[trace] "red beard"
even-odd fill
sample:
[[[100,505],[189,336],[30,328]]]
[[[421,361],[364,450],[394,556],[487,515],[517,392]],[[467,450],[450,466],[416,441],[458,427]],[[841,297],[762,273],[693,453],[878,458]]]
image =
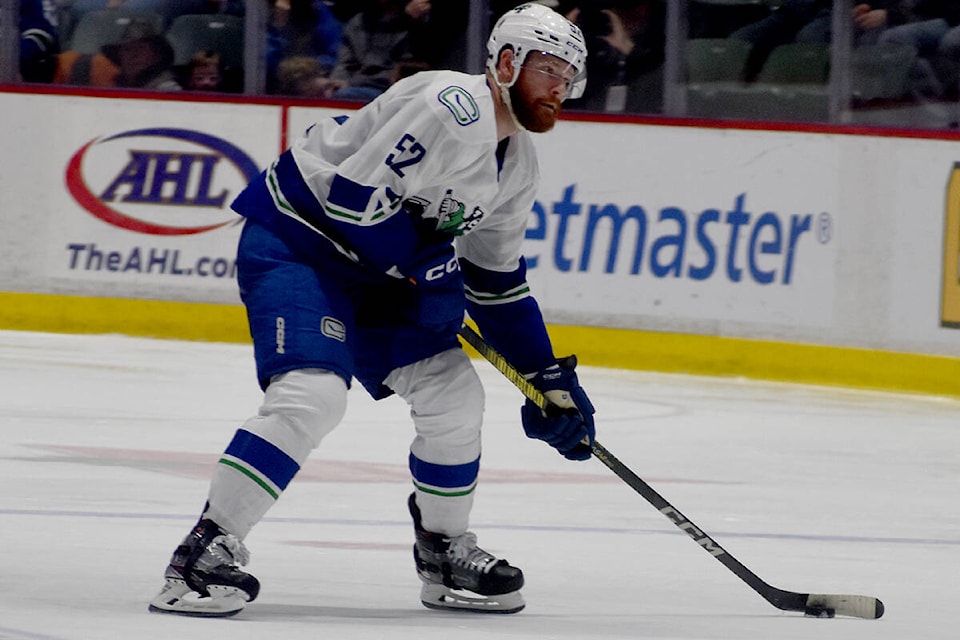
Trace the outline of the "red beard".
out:
[[[553,128],[559,116],[561,108],[559,102],[545,101],[532,101],[525,99],[515,84],[509,88],[511,104],[516,119],[526,130],[537,133],[546,132]]]

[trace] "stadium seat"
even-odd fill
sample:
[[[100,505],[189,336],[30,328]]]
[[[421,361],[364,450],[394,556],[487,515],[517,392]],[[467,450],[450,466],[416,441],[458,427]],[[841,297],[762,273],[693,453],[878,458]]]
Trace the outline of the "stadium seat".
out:
[[[780,84],[824,84],[828,82],[830,63],[830,45],[826,43],[804,43],[781,44],[772,51],[763,66],[757,78],[757,82]]]
[[[244,28],[244,20],[238,16],[211,14],[195,14],[176,17],[165,34],[174,50],[175,56],[174,64],[178,66],[189,64],[192,57],[197,51],[210,50],[220,53],[224,65],[229,68],[239,68],[243,66]]]
[[[687,90],[687,113],[692,116],[743,119],[759,119],[785,121],[827,121],[829,114],[829,95],[828,88],[830,51],[828,44],[795,43],[777,47],[768,58],[755,82],[747,84],[733,80],[695,83],[689,83]]]
[[[158,14],[150,12],[132,11],[120,8],[95,11],[85,14],[78,22],[74,28],[68,45],[65,49],[84,54],[97,54],[103,46],[119,43],[124,33],[131,23],[138,21],[143,21],[149,24],[153,32],[158,34],[163,32],[163,18]]]
[[[858,100],[893,99],[901,98],[905,93],[909,76],[917,58],[916,49],[910,45],[889,43],[877,45],[866,45],[855,48],[851,53],[851,88],[853,97]]]
[[[825,86],[809,85],[770,84],[736,85],[732,83],[707,83],[691,88],[687,94],[687,116],[732,119],[785,121],[790,122],[827,122],[829,117],[829,94]]]
[[[743,40],[703,38],[687,40],[686,47],[687,81],[693,83],[728,81],[739,81],[743,79],[743,72],[752,44]]]

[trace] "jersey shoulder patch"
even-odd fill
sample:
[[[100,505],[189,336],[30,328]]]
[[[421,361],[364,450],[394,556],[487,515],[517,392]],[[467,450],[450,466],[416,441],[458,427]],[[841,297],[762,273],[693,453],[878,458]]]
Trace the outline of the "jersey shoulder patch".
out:
[[[451,85],[442,89],[437,96],[438,101],[452,114],[457,124],[461,126],[467,126],[480,120],[480,111],[477,102],[471,94],[465,89],[456,85]]]
[[[464,144],[484,144],[496,141],[496,129],[492,99],[483,76],[476,76],[450,71],[437,71],[425,84],[420,95],[433,120],[439,124],[456,140]],[[412,77],[421,75],[430,72],[422,72]]]

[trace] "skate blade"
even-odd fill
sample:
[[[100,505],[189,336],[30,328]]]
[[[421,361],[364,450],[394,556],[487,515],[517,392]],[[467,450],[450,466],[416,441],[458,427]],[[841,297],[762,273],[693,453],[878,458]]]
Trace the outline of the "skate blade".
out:
[[[150,603],[148,610],[155,613],[164,613],[195,617],[229,617],[237,614],[245,607],[247,600],[247,594],[241,590],[231,587],[212,585],[208,588],[211,596],[203,596],[189,588],[183,580],[168,580],[161,591]]]
[[[431,583],[423,583],[421,591],[421,600],[423,605],[431,609],[446,610],[466,610],[474,612],[508,614],[519,612],[525,607],[525,603],[519,591],[490,596],[469,595],[464,591],[451,589],[445,586]]]

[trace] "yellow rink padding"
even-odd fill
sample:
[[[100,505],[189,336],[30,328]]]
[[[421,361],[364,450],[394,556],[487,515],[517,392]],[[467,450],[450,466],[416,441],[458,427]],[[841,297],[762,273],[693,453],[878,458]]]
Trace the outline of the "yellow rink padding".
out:
[[[875,350],[697,335],[647,332],[616,329],[551,326],[551,334],[556,354],[577,353],[581,363],[626,369],[724,376],[741,376],[758,379],[943,395],[960,397],[960,358]]]
[[[557,355],[576,353],[582,365],[638,370],[723,376],[740,376],[760,379],[932,394],[960,397],[960,358],[734,338],[559,325],[549,326]],[[66,333],[113,333],[160,338],[248,343],[250,339],[243,306],[234,305],[0,292],[0,329]]]
[[[233,305],[39,294],[0,292],[0,329],[64,333],[88,333],[92,334],[113,333],[160,338],[225,342],[250,342],[244,307]]]

